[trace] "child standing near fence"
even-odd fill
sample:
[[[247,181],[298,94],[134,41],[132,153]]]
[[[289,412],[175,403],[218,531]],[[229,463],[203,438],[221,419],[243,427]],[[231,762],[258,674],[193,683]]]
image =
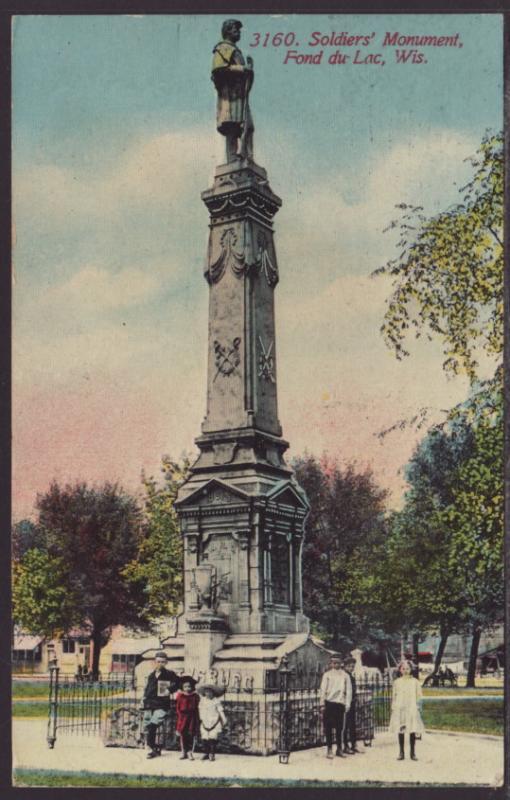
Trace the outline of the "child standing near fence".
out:
[[[344,662],[344,671],[348,674],[351,685],[351,704],[345,715],[343,736],[344,748],[344,752],[350,754],[355,754],[360,752],[357,747],[357,733],[356,726],[357,704],[357,689],[356,680],[354,675],[355,659],[349,656]]]
[[[220,733],[227,722],[221,702],[219,698],[223,693],[223,688],[213,684],[204,684],[198,688],[201,698],[199,710],[200,722],[200,733],[205,752],[202,760],[208,760],[215,761],[215,756],[216,744]]]
[[[323,674],[320,687],[320,706],[322,710],[327,749],[327,758],[333,758],[333,729],[336,734],[336,756],[341,757],[346,757],[342,751],[342,741],[344,725],[345,712],[349,710],[352,698],[351,682],[349,676],[342,668],[342,659],[335,654],[331,659],[330,668]]]
[[[393,687],[392,709],[389,727],[390,731],[398,734],[399,750],[398,760],[403,760],[405,756],[404,747],[406,733],[410,738],[410,756],[412,760],[417,760],[415,750],[416,734],[420,735],[424,730],[420,709],[422,698],[421,686],[418,680],[411,675],[412,667],[408,661],[403,661],[399,666],[400,677],[395,680]]]
[[[194,678],[188,675],[180,676],[181,689],[176,693],[176,712],[177,718],[176,731],[180,739],[181,751],[181,759],[188,759],[193,760],[193,755],[196,738],[198,736],[200,723],[198,709],[200,701],[200,697],[195,690],[196,682]]]

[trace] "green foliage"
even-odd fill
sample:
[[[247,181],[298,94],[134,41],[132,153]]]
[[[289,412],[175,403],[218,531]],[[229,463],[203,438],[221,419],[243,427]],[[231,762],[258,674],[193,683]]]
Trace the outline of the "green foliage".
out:
[[[468,629],[479,635],[482,626],[491,625],[502,613],[503,472],[502,455],[503,247],[503,135],[486,135],[472,160],[473,177],[462,190],[462,201],[443,212],[428,218],[421,208],[400,204],[401,217],[389,227],[400,230],[399,254],[373,274],[391,276],[393,286],[381,332],[398,359],[406,356],[405,341],[409,333],[438,339],[444,351],[443,369],[450,374],[467,373],[472,389],[469,399],[449,412],[445,424],[430,430],[406,469],[410,487],[403,510],[388,517],[388,534],[364,582],[372,580],[372,607],[369,611],[387,630],[438,628],[443,638],[450,632]],[[478,382],[480,354],[494,358],[496,369],[493,379]],[[422,408],[410,422],[399,422],[380,434],[381,438],[394,429],[413,426],[419,429],[424,426],[428,411]]]
[[[28,633],[44,635],[52,637],[55,632],[69,628],[77,621],[76,602],[77,598],[72,595],[66,585],[65,565],[63,559],[52,557],[45,550],[31,549],[24,554],[23,558],[13,562],[12,600],[13,618],[18,626]]]
[[[13,598],[14,622],[27,631],[51,635],[78,626],[89,631],[94,645],[92,671],[97,674],[100,650],[108,640],[112,627],[116,625],[137,626],[146,624],[140,609],[144,600],[142,587],[128,582],[123,576],[124,567],[136,557],[143,536],[142,515],[135,501],[115,485],[107,483],[98,488],[90,488],[83,482],[61,487],[54,481],[46,493],[37,497],[38,518],[36,523],[38,548],[29,549],[13,564]]]
[[[442,515],[445,527],[451,540],[450,563],[456,565],[461,570],[465,601],[469,608],[473,622],[486,626],[495,622],[503,615],[504,593],[503,563],[504,528],[503,463],[503,427],[500,420],[496,424],[486,421],[478,425],[475,431],[475,441],[472,455],[458,469],[454,502],[445,509]]]
[[[96,635],[102,633],[107,639],[109,630],[114,624],[135,625],[139,623],[140,592],[123,578],[122,572],[127,563],[135,557],[142,537],[142,515],[135,501],[115,485],[107,483],[98,488],[89,488],[85,482],[63,487],[53,483],[47,493],[37,498],[38,522],[46,534],[46,547],[50,557],[61,561],[64,570],[63,585],[76,603],[76,613],[82,626],[91,628]]]
[[[26,519],[18,522],[13,525],[11,538],[12,546],[12,557],[15,562],[23,557],[28,550],[35,549],[44,549],[45,543],[44,532],[34,523],[30,520]]]
[[[351,464],[342,469],[336,462],[319,461],[312,456],[307,455],[293,463],[296,478],[307,494],[311,505],[311,510],[306,526],[302,563],[304,607],[315,630],[330,646],[345,650],[381,631],[372,627],[366,616],[367,599],[371,590],[371,572],[368,566],[384,538],[383,516],[386,493],[375,485],[371,470],[359,471]]]
[[[384,624],[391,629],[405,628],[412,629],[437,628],[444,635],[494,625],[503,615],[503,453],[502,390],[497,380],[493,380],[453,414],[445,425],[432,429],[417,448],[407,468],[406,476],[411,485],[402,510],[388,519],[388,535],[376,572],[374,599]]]
[[[183,546],[174,505],[178,488],[185,479],[189,470],[189,462],[186,458],[179,464],[165,456],[162,461],[163,484],[161,485],[152,477],[142,476],[144,491],[144,507],[146,522],[143,539],[136,556],[123,570],[123,575],[132,585],[143,585],[144,598],[142,616],[148,622],[162,615],[174,615],[182,601],[183,585]]]
[[[438,628],[443,635],[463,628],[466,623],[466,610],[463,593],[462,574],[451,554],[451,536],[446,535],[442,514],[454,499],[457,470],[472,451],[473,439],[470,427],[458,421],[448,429],[433,428],[416,449],[406,471],[410,487],[402,510],[391,515],[388,521],[388,535],[376,568],[374,599],[375,613],[380,614],[382,623],[390,629],[407,631]]]
[[[54,482],[46,494],[37,497],[38,518],[35,524],[25,520],[14,527],[13,606],[15,623],[25,631],[51,636],[77,626],[89,631],[95,644],[93,671],[97,668],[100,649],[108,640],[112,627],[116,625],[147,629],[159,617],[176,613],[182,594],[183,549],[174,506],[178,487],[186,477],[189,467],[187,459],[178,464],[165,457],[162,466],[164,480],[161,487],[154,478],[143,476],[144,510],[140,509],[136,501],[116,486],[108,483],[98,488],[89,488],[85,482],[61,487]]]
[[[500,358],[503,346],[503,136],[486,134],[472,162],[474,173],[472,179],[460,191],[464,194],[460,203],[433,217],[424,216],[422,208],[400,204],[401,217],[389,227],[400,229],[399,255],[373,273],[391,276],[393,283],[382,330],[386,342],[399,359],[409,354],[403,343],[412,329],[418,339],[424,332],[428,338],[438,337],[443,347],[445,371],[455,374],[464,371],[474,382],[478,369],[477,353],[483,350],[487,354]]]

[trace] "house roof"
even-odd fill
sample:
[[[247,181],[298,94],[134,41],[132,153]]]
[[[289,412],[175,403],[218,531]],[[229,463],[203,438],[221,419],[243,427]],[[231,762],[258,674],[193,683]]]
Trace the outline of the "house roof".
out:
[[[33,650],[42,642],[44,637],[40,636],[24,634],[16,635],[15,634],[13,648],[15,650]]]
[[[155,649],[161,649],[159,638],[154,636],[150,637],[137,638],[133,637],[125,637],[110,641],[108,648],[112,655],[125,654],[136,655],[141,654],[148,650]]]

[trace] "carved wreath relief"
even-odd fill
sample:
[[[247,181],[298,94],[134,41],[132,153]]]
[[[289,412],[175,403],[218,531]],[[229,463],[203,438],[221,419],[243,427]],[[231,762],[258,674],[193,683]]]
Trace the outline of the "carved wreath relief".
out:
[[[217,369],[214,379],[215,381],[220,373],[226,376],[231,375],[239,364],[241,359],[240,352],[241,337],[235,337],[232,342],[232,346],[228,345],[223,346],[218,340],[214,340],[215,362]]]

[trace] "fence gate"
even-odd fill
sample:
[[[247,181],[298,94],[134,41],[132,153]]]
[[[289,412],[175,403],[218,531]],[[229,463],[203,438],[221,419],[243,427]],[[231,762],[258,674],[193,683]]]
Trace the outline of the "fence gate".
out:
[[[89,676],[60,678],[58,666],[50,666],[49,709],[47,740],[50,748],[54,747],[58,732],[64,734],[104,735],[112,720],[121,717],[127,730],[132,726],[133,721],[138,719],[138,708],[140,703],[135,676],[129,673],[111,673],[107,676],[96,681],[92,681]],[[140,739],[138,747],[142,744]]]

